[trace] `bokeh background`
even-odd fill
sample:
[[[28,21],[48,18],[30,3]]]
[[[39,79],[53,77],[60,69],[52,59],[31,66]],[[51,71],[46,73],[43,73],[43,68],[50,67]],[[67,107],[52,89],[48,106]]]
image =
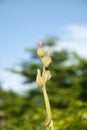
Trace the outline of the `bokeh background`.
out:
[[[45,1],[35,0],[0,0],[0,130],[26,130],[24,129],[32,130],[37,129],[35,130],[45,129],[44,125],[44,121],[46,117],[46,113],[42,91],[38,87],[35,82],[36,76],[36,72],[37,68],[41,68],[41,64],[40,60],[37,56],[36,52],[38,47],[38,43],[39,39],[43,39],[43,46],[46,51],[48,45],[51,49],[52,63],[49,68],[52,74],[52,78],[47,84],[47,90],[51,104],[55,130],[87,130],[87,1],[85,0],[50,0]]]

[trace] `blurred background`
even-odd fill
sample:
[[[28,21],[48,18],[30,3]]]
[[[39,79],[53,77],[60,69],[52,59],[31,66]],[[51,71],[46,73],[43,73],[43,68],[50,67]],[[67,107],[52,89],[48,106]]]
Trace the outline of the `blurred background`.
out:
[[[48,46],[51,48],[52,63],[49,68],[52,74],[52,78],[47,84],[47,93],[48,93],[52,109],[52,113],[54,122],[55,130],[87,130],[87,0],[52,0],[43,0],[45,1],[35,0],[0,0],[0,130],[26,130],[24,129],[32,130],[36,129],[37,130],[45,129],[44,125],[44,121],[46,117],[45,106],[42,91],[38,87],[35,82],[36,76],[36,72],[37,68],[41,68],[41,64],[40,60],[37,56],[36,52],[38,47],[38,43],[39,39],[42,39],[44,49],[46,50]]]

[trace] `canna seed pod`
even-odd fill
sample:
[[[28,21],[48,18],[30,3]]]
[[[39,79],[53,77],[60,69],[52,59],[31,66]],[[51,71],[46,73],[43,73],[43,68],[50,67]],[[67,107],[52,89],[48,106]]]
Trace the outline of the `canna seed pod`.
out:
[[[43,58],[42,59],[42,63],[45,68],[47,68],[50,64],[52,60],[51,61],[51,57],[47,56]]]
[[[42,47],[42,42],[43,41],[39,40],[39,46],[37,51],[37,55],[40,57],[43,57],[44,55],[44,49]]]
[[[44,82],[43,81],[43,77],[42,79],[41,75],[39,68],[37,71],[36,82],[37,83],[39,87],[43,87]]]
[[[50,71],[47,70],[45,73],[45,83],[46,81],[47,83],[48,79],[49,81],[52,76],[50,72]]]
[[[42,48],[38,48],[37,53],[38,57],[43,57],[44,55],[44,49]]]

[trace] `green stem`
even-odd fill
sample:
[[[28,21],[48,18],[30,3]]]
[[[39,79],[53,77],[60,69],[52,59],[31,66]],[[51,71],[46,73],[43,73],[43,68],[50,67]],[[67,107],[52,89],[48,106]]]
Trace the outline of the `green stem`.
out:
[[[46,84],[44,80],[44,85],[42,89],[43,91],[44,98],[46,107],[47,117],[48,122],[49,122],[47,126],[46,125],[47,129],[48,130],[54,130],[53,126],[53,122],[51,113],[51,109],[49,100],[46,90]],[[44,79],[45,68],[43,66],[43,77]]]

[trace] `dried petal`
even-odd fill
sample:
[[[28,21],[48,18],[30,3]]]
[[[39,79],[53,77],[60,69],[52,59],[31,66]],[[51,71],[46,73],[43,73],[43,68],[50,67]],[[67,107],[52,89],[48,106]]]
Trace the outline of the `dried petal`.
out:
[[[42,48],[42,40],[39,40],[38,45],[39,43],[39,48]]]
[[[46,52],[46,56],[48,56],[49,58],[50,54],[50,48],[48,48]]]

